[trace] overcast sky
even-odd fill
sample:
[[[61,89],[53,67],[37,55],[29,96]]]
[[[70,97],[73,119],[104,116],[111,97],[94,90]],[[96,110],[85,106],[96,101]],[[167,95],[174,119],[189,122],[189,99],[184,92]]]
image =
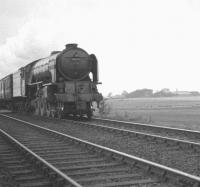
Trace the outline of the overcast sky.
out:
[[[155,91],[164,88],[183,90],[200,90],[200,0],[37,0],[0,0],[0,78],[15,71],[20,67],[32,61],[42,57],[48,56],[52,50],[63,50],[65,43],[78,43],[80,47],[91,53],[95,53],[99,61],[100,77],[102,84],[99,89],[105,95],[111,92],[116,93],[120,93],[124,90],[130,91],[143,88],[153,88]]]

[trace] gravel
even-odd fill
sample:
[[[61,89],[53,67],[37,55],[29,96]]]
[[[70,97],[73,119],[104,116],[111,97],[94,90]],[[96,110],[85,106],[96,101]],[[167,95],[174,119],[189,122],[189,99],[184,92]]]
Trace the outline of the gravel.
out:
[[[88,123],[93,124],[97,124],[112,127],[135,131],[144,133],[148,133],[154,135],[158,135],[167,137],[172,138],[183,140],[197,142],[195,143],[200,143],[200,130],[199,133],[193,133],[192,130],[183,129],[182,131],[168,128],[169,127],[164,127],[162,126],[158,127],[151,125],[140,125],[136,123],[123,123],[104,121],[96,119],[95,119]]]
[[[16,117],[36,124],[45,127],[64,133],[98,144],[120,151],[152,161],[157,163],[177,169],[195,175],[200,176],[200,152],[194,152],[194,150],[189,148],[180,150],[180,148],[176,146],[156,141],[157,140],[147,140],[142,138],[138,138],[106,131],[106,130],[97,129],[82,125],[72,124],[73,123],[68,121],[62,120],[43,118],[35,116],[30,116],[26,115],[26,116],[18,114],[12,114],[13,117]]]
[[[35,139],[37,135],[37,140],[41,140],[39,141],[46,144],[46,141],[49,141],[48,142],[52,147],[56,146],[54,145],[56,140],[54,139],[50,139],[46,138],[49,136],[43,136],[43,133],[37,133],[36,135],[34,131],[29,131],[29,127],[19,126],[18,127],[20,128],[14,128],[12,127],[16,124],[18,124],[13,121],[13,123],[10,122],[11,120],[10,121],[5,118],[2,118],[1,124],[1,128],[12,135],[13,136],[20,141],[22,141],[26,145],[32,147],[32,145],[34,150],[35,144],[32,144],[31,141],[29,142],[30,139],[23,138],[26,137],[35,137]],[[27,121],[36,123],[38,126],[41,121],[41,126],[45,126],[46,127],[50,125],[54,125],[54,127],[56,127],[54,124],[60,122],[57,120],[44,119],[40,119],[33,117],[29,116],[29,120],[27,120]],[[157,182],[154,183],[142,185],[136,185],[134,186],[141,187],[139,186],[148,187],[169,187],[175,186],[164,182],[164,184],[161,182],[157,183]],[[40,151],[42,150],[37,150],[38,154]],[[115,179],[116,181],[122,179]],[[66,125],[67,128],[70,128],[68,127],[70,126]],[[23,131],[21,133],[21,131],[23,127]],[[24,134],[23,136],[23,133],[27,133],[26,135]],[[110,162],[110,160],[107,161]],[[61,124],[60,127],[62,126]],[[138,171],[137,174],[139,173]],[[74,126],[75,128],[75,125]]]
[[[11,174],[9,170],[3,162],[0,156],[0,187],[17,187],[17,183],[14,178],[12,174]]]

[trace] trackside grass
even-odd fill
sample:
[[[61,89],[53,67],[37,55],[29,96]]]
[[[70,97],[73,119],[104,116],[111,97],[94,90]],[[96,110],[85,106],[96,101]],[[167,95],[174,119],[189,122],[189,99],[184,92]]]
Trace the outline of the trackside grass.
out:
[[[200,97],[179,97],[157,98],[143,98],[121,99],[109,99],[105,101],[107,106],[110,107],[110,112],[101,117],[129,121],[144,123],[149,123],[153,124],[182,128],[197,130],[200,130]],[[98,112],[95,112],[95,115],[99,116]]]

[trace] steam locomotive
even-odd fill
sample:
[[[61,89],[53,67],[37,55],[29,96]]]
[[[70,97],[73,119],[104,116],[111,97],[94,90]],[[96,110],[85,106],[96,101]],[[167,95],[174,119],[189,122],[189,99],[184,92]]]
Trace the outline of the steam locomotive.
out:
[[[65,115],[81,115],[79,116],[87,115],[88,118],[91,118],[93,112],[92,103],[96,102],[98,107],[100,102],[102,99],[102,95],[97,91],[98,79],[98,64],[96,56],[93,54],[89,55],[86,51],[78,47],[77,44],[67,44],[65,49],[62,51],[53,51],[48,57],[34,61],[21,68],[16,72],[7,76],[0,80],[0,103],[1,107],[7,107],[16,111],[26,111],[35,113],[36,115],[61,118]]]

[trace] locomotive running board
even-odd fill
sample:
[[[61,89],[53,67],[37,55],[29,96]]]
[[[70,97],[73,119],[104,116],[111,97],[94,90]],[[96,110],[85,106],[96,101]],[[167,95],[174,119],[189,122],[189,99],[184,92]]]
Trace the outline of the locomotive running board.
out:
[[[34,86],[40,84],[44,83],[42,82],[44,81],[41,81],[39,82],[28,84],[28,86]]]

